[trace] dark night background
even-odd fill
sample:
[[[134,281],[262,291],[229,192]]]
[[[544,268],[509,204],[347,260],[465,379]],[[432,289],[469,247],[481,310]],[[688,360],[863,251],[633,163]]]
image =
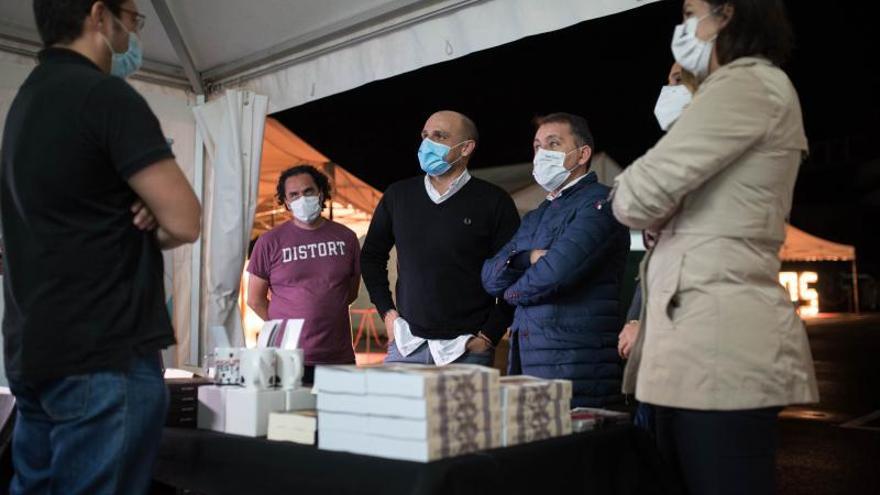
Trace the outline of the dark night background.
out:
[[[422,124],[435,109],[456,109],[475,119],[482,138],[471,169],[532,161],[533,117],[555,111],[566,111],[587,116],[596,137],[596,151],[604,151],[625,167],[655,143],[661,134],[652,111],[673,59],[668,45],[674,25],[680,22],[681,0],[667,0],[613,16],[585,22],[566,29],[536,36],[367,85],[276,114],[276,118],[331,159],[381,191],[394,181],[420,173],[416,157]],[[875,15],[864,8],[874,2],[819,2],[796,0],[786,2],[796,35],[797,48],[786,68],[800,94],[812,156],[802,165],[795,193],[791,224],[822,238],[856,245],[860,270],[880,279],[880,150],[880,65],[877,52],[880,42]]]

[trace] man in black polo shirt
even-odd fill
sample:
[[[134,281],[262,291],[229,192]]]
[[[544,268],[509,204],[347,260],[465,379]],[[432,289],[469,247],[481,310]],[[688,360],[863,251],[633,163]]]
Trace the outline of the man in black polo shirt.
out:
[[[158,122],[142,97],[120,78],[136,69],[141,57],[136,32],[144,22],[133,0],[34,0],[34,14],[45,48],[39,55],[40,62],[25,81],[11,105],[5,127],[0,155],[0,203],[4,249],[4,348],[6,372],[19,409],[13,437],[14,478],[10,493],[135,494],[146,491],[168,403],[158,352],[175,341],[164,301],[161,250],[194,241],[200,232],[200,205],[171,154]]]
[[[361,254],[362,275],[372,301],[384,318],[390,342],[386,362],[413,362],[442,365],[453,361],[490,365],[494,359],[492,349],[504,334],[512,320],[512,307],[488,295],[482,287],[480,273],[483,261],[490,257],[510,239],[519,226],[519,217],[511,196],[496,186],[469,175],[467,165],[476,147],[478,138],[476,126],[468,117],[456,112],[442,111],[431,115],[422,131],[422,144],[417,155],[425,175],[403,180],[388,187],[374,214]],[[393,301],[389,286],[387,266],[392,246],[397,248],[398,263],[397,304]]]

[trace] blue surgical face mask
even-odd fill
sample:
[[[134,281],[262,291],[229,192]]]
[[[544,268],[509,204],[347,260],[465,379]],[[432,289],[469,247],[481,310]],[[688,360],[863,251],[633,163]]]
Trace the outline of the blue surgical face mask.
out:
[[[439,176],[444,174],[450,170],[453,165],[463,158],[463,155],[451,163],[447,162],[445,158],[452,148],[443,144],[435,142],[425,137],[418,151],[418,157],[422,170],[427,174],[431,176]],[[453,147],[457,147],[469,141],[463,141]]]
[[[107,38],[102,36],[112,55],[111,74],[121,78],[125,78],[133,74],[139,70],[143,61],[143,54],[139,38],[135,32],[128,32],[129,36],[129,46],[126,52],[120,53],[115,53],[110,42]],[[127,31],[122,23],[118,18],[114,17],[114,22],[118,23],[122,29]]]

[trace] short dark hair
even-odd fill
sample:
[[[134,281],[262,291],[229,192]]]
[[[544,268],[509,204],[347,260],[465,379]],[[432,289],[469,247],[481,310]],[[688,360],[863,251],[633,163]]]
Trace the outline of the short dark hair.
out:
[[[727,25],[719,33],[716,42],[716,50],[719,64],[724,65],[742,57],[751,56],[760,56],[768,59],[778,66],[785,64],[794,46],[794,36],[792,27],[782,0],[705,0],[712,6],[715,16],[726,5],[733,7],[733,14]]]
[[[69,43],[74,41],[82,35],[84,19],[88,16],[94,4],[99,1],[105,4],[110,12],[119,17],[121,13],[121,6],[125,0],[33,0],[33,7],[35,20],[43,45],[47,47],[59,43]]]
[[[464,114],[460,114],[461,116],[461,120],[464,137],[466,139],[473,140],[476,145],[479,141],[479,133],[476,125],[473,120]]]
[[[329,179],[326,175],[311,165],[303,164],[286,169],[282,172],[279,177],[276,189],[276,199],[279,205],[286,205],[285,184],[287,179],[294,176],[305,174],[310,175],[314,181],[322,195],[322,210],[326,205],[326,201],[331,199],[331,187]]]
[[[568,124],[572,133],[575,137],[578,146],[588,145],[592,150],[594,147],[594,139],[589,127],[587,120],[583,117],[565,112],[557,112],[541,117],[537,117],[535,120],[536,129],[548,123],[563,123]]]

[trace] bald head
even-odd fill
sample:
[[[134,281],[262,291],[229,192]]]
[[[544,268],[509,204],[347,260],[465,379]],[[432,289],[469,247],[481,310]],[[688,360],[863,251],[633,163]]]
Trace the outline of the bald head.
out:
[[[478,135],[476,127],[472,120],[459,112],[451,111],[439,111],[430,116],[426,122],[421,133],[422,139],[429,139],[434,142],[448,146],[450,149],[445,158],[449,163],[455,164],[449,173],[454,175],[461,167],[466,167],[476,146]]]
[[[434,140],[431,136],[435,130],[448,135],[453,145],[463,141],[472,141],[476,144],[479,138],[478,131],[476,126],[472,119],[461,113],[449,110],[435,112],[428,120],[423,131],[423,137],[430,137]],[[424,131],[428,131],[426,136]]]

